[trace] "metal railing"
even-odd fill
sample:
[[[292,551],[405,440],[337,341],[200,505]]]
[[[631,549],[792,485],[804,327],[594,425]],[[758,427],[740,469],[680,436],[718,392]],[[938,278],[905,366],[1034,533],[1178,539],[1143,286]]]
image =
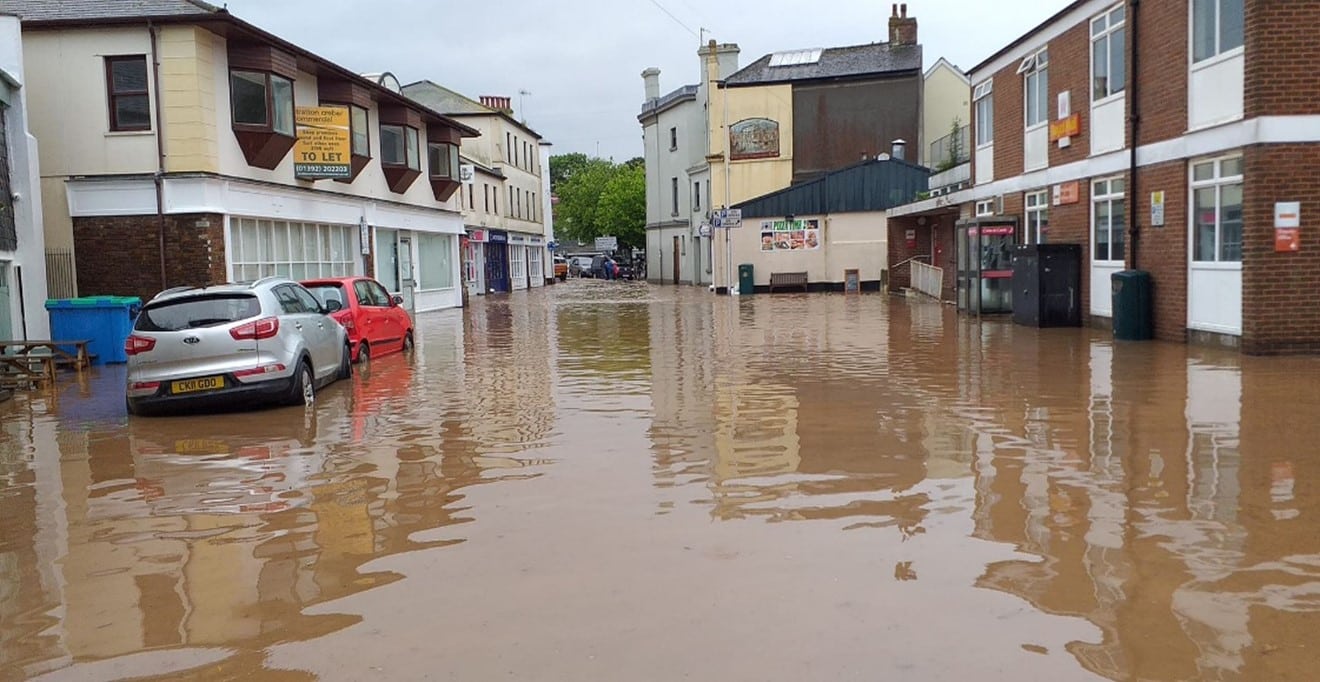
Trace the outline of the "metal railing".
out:
[[[911,266],[911,288],[921,293],[939,300],[942,296],[943,284],[943,268],[916,261],[912,261]]]
[[[969,161],[970,157],[969,138],[969,126],[961,126],[956,133],[952,132],[934,141],[930,145],[929,163],[936,169],[947,169]]]
[[[46,252],[47,297],[55,299],[66,298],[73,298],[77,296],[76,275],[74,264],[74,253],[70,250],[51,250]]]

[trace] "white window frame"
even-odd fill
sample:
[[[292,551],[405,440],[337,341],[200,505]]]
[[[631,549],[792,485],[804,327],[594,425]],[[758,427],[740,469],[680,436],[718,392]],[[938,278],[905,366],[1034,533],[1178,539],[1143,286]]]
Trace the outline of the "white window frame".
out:
[[[1023,109],[1025,130],[1030,131],[1048,125],[1050,121],[1049,108],[1048,67],[1049,62],[1047,46],[1024,58],[1017,72],[1023,76]],[[1033,112],[1032,101],[1033,89],[1036,93],[1039,107],[1043,107],[1043,112]],[[1033,113],[1041,114],[1041,118],[1033,123]]]
[[[1126,29],[1126,5],[1121,3],[1092,19],[1090,23],[1091,38],[1090,43],[1090,89],[1092,105],[1097,105],[1112,101],[1125,93],[1127,84]],[[1096,45],[1103,41],[1106,45],[1106,55],[1105,94],[1097,98]],[[1123,86],[1119,89],[1113,90],[1114,54],[1122,55],[1123,63]],[[1115,40],[1115,34],[1122,32],[1122,40]],[[1115,53],[1115,41],[1119,50]],[[1102,25],[1098,32],[1097,25]]]
[[[1240,152],[1226,155],[1192,160],[1188,163],[1189,193],[1188,260],[1195,269],[1220,269],[1241,270],[1242,244],[1238,247],[1238,260],[1223,260],[1223,236],[1224,218],[1223,189],[1235,185],[1242,186],[1245,180],[1242,172],[1243,158]],[[1215,189],[1215,240],[1213,260],[1204,260],[1197,258],[1196,235],[1198,229],[1196,196],[1198,190]],[[1196,169],[1207,164],[1211,166],[1211,178],[1196,180]],[[1237,162],[1237,174],[1224,175],[1224,162]],[[1245,235],[1245,223],[1238,234],[1241,241]]]
[[[993,79],[989,79],[976,86],[973,94],[974,108],[976,112],[976,149],[983,149],[993,144],[994,138]],[[985,108],[989,115],[987,117],[981,114],[981,101],[985,101]]]
[[[527,250],[530,279],[536,285],[543,283],[544,279],[543,274],[543,268],[542,247],[534,246],[528,246]]]
[[[989,199],[976,202],[975,207],[975,217],[986,217],[995,215],[996,199]]]
[[[526,249],[519,245],[510,245],[509,252],[511,284],[526,281],[526,265],[525,261]]]
[[[231,217],[229,221],[229,242],[226,250],[230,263],[230,281],[250,281],[269,276],[283,276],[298,280],[356,275],[357,250],[356,245],[357,226],[298,221],[273,220],[261,218]],[[263,230],[270,233],[269,239],[263,237]]]
[[[1090,222],[1091,258],[1095,264],[1124,264],[1128,238],[1126,187],[1126,178],[1120,175],[1111,177],[1093,179],[1091,183],[1091,218]],[[1109,237],[1107,244],[1106,258],[1098,258],[1096,251],[1099,244],[1096,206],[1100,204],[1108,204],[1109,222],[1105,229]],[[1122,210],[1118,211],[1122,218],[1121,231],[1123,248],[1119,253],[1119,258],[1114,259],[1114,221],[1116,201],[1121,203]],[[1119,183],[1120,191],[1114,191],[1115,183]],[[1104,190],[1100,191],[1103,184]]]
[[[1048,229],[1050,193],[1047,189],[1024,193],[1025,219],[1025,243],[1032,244],[1046,243],[1042,238],[1042,228]]]
[[[1198,60],[1195,55],[1196,45],[1196,0],[1189,0],[1188,7],[1188,58],[1193,70],[1204,68],[1244,53],[1245,45],[1245,0],[1211,0],[1214,4],[1215,19],[1214,26],[1214,35],[1215,49],[1211,54]],[[1221,12],[1225,1],[1240,3],[1244,15],[1243,44],[1226,50],[1220,44],[1223,12]]]

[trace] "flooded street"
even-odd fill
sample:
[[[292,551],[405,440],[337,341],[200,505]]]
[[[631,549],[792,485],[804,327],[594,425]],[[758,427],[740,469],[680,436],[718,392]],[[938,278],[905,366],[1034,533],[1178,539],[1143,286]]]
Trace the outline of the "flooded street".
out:
[[[1320,358],[1260,358],[1166,343],[1114,344],[1103,330],[1014,328],[1007,320],[970,321],[941,306],[876,295],[781,295],[729,300],[695,289],[585,281],[499,298],[476,298],[468,310],[419,315],[417,354],[374,359],[370,371],[324,389],[313,412],[290,408],[200,417],[128,420],[123,407],[123,366],[108,366],[0,404],[0,680],[204,679],[707,680],[996,679],[1314,680],[1320,643]]]

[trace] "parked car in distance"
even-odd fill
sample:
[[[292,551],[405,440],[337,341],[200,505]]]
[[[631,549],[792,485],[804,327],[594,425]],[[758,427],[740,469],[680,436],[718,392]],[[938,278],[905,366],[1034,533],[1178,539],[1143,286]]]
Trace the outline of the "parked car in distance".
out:
[[[559,256],[555,256],[553,260],[553,276],[562,282],[562,281],[566,281],[569,273],[569,266],[568,261],[565,257]]]
[[[318,388],[352,375],[351,351],[346,330],[329,315],[339,310],[335,304],[325,306],[305,287],[284,277],[267,277],[251,283],[228,284],[201,288],[181,287],[162,291],[145,304],[124,344],[127,356],[126,405],[130,414],[154,414],[173,408],[231,407],[260,402],[312,405]]]
[[[414,342],[412,321],[399,296],[392,296],[377,280],[365,277],[345,277],[302,281],[323,306],[329,306],[333,300],[341,308],[330,315],[346,329],[354,362],[362,362],[389,353],[412,350]]]
[[[589,255],[579,255],[570,258],[570,274],[577,277],[593,277],[591,268],[593,260],[593,257]]]
[[[625,280],[636,280],[636,269],[633,264],[620,260],[616,260],[616,264],[618,268],[617,278]]]

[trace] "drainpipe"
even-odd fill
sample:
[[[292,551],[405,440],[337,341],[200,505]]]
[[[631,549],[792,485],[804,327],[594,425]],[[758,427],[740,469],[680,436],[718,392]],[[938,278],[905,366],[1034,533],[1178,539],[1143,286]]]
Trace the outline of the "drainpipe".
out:
[[[1129,129],[1130,133],[1129,199],[1128,203],[1130,220],[1129,220],[1131,259],[1131,269],[1139,270],[1138,259],[1140,235],[1139,219],[1140,215],[1137,173],[1137,154],[1140,126],[1140,112],[1139,29],[1140,25],[1139,12],[1141,0],[1130,0],[1128,15],[1130,54],[1131,75],[1128,80]]]
[[[150,47],[152,55],[155,113],[155,134],[157,146],[158,166],[154,176],[161,290],[169,288],[166,259],[166,240],[165,235],[166,227],[163,200],[163,178],[165,170],[165,152],[163,138],[163,114],[160,77],[161,67],[158,49],[159,27],[148,21],[148,28],[150,36]]]

